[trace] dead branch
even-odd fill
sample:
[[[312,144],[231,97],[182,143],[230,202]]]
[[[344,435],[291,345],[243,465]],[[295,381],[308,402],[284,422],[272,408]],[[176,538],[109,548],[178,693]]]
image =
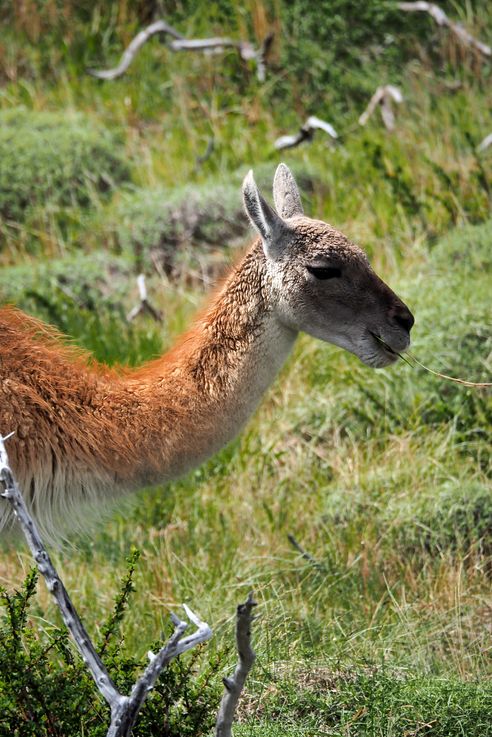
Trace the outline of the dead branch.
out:
[[[492,56],[492,51],[491,47],[485,44],[473,36],[460,24],[450,20],[444,11],[436,4],[420,0],[417,2],[402,2],[398,3],[398,8],[406,12],[412,12],[419,11],[428,13],[439,26],[445,26],[449,28],[451,32],[455,34],[463,45],[474,48],[486,56]]]
[[[137,283],[139,291],[140,303],[133,308],[127,315],[127,321],[130,322],[134,320],[139,314],[148,313],[156,322],[162,322],[163,317],[161,312],[155,309],[148,300],[148,299],[144,273],[137,276]]]
[[[400,104],[404,101],[400,89],[392,85],[385,85],[377,88],[366,109],[359,119],[359,125],[364,126],[372,115],[377,107],[380,106],[382,119],[385,126],[388,131],[393,131],[395,127],[395,118],[393,108],[393,103]]]
[[[484,151],[492,145],[492,132],[485,137],[477,147],[477,151],[480,152]]]
[[[188,624],[172,614],[171,618],[175,628],[173,634],[157,655],[149,653],[150,663],[132,689],[130,696],[125,696],[118,691],[89,637],[42,541],[37,525],[28,510],[10,467],[4,442],[9,436],[0,437],[0,481],[3,485],[1,496],[11,504],[38,568],[57,604],[61,612],[63,620],[99,690],[111,709],[111,723],[106,737],[130,737],[132,729],[141,707],[145,699],[154,686],[159,675],[172,659],[210,638],[212,634],[210,627],[199,619],[189,608],[184,605],[185,612],[190,620],[197,628],[191,636],[181,638]]]
[[[231,737],[233,721],[237,705],[247,677],[254,663],[256,655],[251,646],[251,625],[254,618],[252,613],[253,609],[257,605],[251,592],[245,603],[238,606],[236,622],[236,641],[239,658],[233,677],[223,679],[225,690],[217,715],[215,737]]]
[[[135,56],[148,39],[159,33],[171,35],[174,39],[179,40],[184,38],[181,34],[168,24],[162,20],[158,20],[153,23],[143,30],[139,32],[126,49],[123,54],[120,63],[114,69],[106,70],[88,70],[89,74],[100,79],[111,80],[123,75],[129,67]]]
[[[277,150],[281,150],[295,147],[306,141],[312,141],[316,130],[322,130],[334,139],[338,138],[338,134],[331,124],[315,116],[310,116],[301,127],[298,133],[291,135],[285,135],[280,137],[275,141],[274,145]]]
[[[212,635],[212,631],[208,624],[202,621],[184,604],[183,606],[188,617],[197,628],[194,633],[181,639],[183,633],[187,627],[187,622],[180,620],[175,614],[170,615],[175,628],[173,633],[164,647],[155,655],[149,651],[148,655],[150,662],[142,675],[134,685],[129,697],[120,696],[119,702],[111,706],[111,725],[107,733],[107,737],[130,737],[134,725],[139,712],[147,696],[154,686],[160,674],[172,659],[203,642],[209,639]]]
[[[215,149],[215,140],[213,136],[208,139],[206,148],[203,154],[196,156],[195,163],[194,172],[196,173],[200,168],[212,155]]]
[[[243,44],[228,38],[217,37],[202,39],[186,39],[171,41],[168,47],[174,51],[198,51],[216,53],[221,53],[227,48],[237,48],[244,59],[243,53],[248,53],[249,44],[244,44],[245,51],[243,52]]]
[[[266,78],[266,66],[268,57],[274,38],[274,33],[270,32],[263,41],[259,49],[255,50],[253,58],[256,61],[257,77],[260,82],[264,82]],[[243,53],[243,58],[247,58],[244,55]]]
[[[45,548],[37,527],[29,512],[10,468],[4,441],[8,439],[11,435],[0,437],[0,481],[3,485],[4,489],[1,496],[9,501],[18,520],[41,575],[45,578],[47,588],[53,596],[61,612],[64,621],[78,647],[79,651],[99,690],[103,696],[110,705],[118,700],[120,696],[105,667],[95,649]]]
[[[325,572],[325,567],[308,552],[305,550],[293,535],[289,533],[287,536],[289,542],[300,554],[304,560],[305,560],[316,569],[321,572]]]
[[[166,45],[171,51],[197,51],[209,54],[223,53],[227,48],[232,48],[237,50],[241,58],[246,61],[252,60],[256,63],[257,77],[260,82],[265,81],[266,67],[266,59],[274,37],[273,33],[268,34],[259,48],[255,48],[250,42],[238,41],[228,38],[216,37],[201,39],[187,39],[163,20],[158,20],[137,34],[124,52],[118,65],[112,69],[104,70],[88,70],[89,74],[97,78],[105,80],[113,80],[121,76],[126,72],[139,50],[154,34],[169,34],[173,39]]]

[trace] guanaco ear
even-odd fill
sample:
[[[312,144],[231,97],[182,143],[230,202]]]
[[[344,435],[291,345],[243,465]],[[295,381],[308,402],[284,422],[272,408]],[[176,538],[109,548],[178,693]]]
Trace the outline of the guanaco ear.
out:
[[[269,206],[260,193],[254,179],[252,170],[250,170],[246,176],[243,183],[243,196],[245,208],[248,216],[252,224],[260,235],[266,256],[275,260],[280,257],[286,245],[288,228],[281,217]]]
[[[281,163],[277,168],[274,179],[273,186],[273,193],[276,210],[282,218],[289,218],[294,216],[303,214],[303,209],[300,194],[296,183],[292,173],[285,163]]]

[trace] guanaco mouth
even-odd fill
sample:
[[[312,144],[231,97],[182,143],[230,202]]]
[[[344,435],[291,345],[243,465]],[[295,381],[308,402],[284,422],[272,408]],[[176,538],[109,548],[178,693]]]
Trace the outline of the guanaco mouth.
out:
[[[371,331],[369,331],[370,333],[377,342],[388,352],[393,355],[400,358],[400,354],[392,349],[380,336],[375,333]]]

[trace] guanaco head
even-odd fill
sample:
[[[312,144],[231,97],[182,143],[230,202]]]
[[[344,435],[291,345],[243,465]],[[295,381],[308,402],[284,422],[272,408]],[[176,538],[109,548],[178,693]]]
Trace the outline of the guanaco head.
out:
[[[273,192],[276,211],[264,200],[257,187],[251,170],[246,177],[243,186],[244,203],[250,220],[260,235],[266,259],[266,267],[272,291],[272,306],[280,321],[295,331],[302,331],[352,352],[374,369],[396,362],[398,353],[408,348],[414,319],[409,309],[372,269],[364,252],[341,233],[326,223],[304,216],[299,192],[293,176],[286,164],[280,164],[274,177]]]

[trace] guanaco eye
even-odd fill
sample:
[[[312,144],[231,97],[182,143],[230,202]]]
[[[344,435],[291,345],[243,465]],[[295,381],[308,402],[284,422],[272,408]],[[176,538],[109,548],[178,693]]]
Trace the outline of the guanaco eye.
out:
[[[341,277],[342,273],[341,269],[337,267],[330,267],[312,266],[308,265],[306,268],[316,279],[324,280]]]

